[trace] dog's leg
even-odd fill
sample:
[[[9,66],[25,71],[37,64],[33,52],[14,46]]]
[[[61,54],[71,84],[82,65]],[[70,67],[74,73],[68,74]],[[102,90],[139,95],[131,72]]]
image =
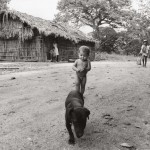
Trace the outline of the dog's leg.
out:
[[[75,140],[71,127],[71,123],[66,121],[66,127],[69,133],[69,139],[68,143],[71,144],[75,144]]]

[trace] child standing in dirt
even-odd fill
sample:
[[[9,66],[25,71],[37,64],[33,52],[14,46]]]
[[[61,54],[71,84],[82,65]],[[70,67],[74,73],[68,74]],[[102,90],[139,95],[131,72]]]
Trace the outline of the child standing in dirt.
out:
[[[86,76],[87,72],[91,70],[91,63],[89,59],[90,51],[89,47],[85,46],[81,46],[79,49],[79,59],[77,59],[73,65],[72,69],[75,71],[76,71],[76,80],[75,78],[76,90],[78,91],[83,95],[85,90],[85,86],[86,84],[87,78]]]
[[[146,40],[144,40],[143,43],[143,45],[142,45],[140,53],[142,56],[143,67],[146,67],[147,61],[147,59],[149,51],[148,41]]]

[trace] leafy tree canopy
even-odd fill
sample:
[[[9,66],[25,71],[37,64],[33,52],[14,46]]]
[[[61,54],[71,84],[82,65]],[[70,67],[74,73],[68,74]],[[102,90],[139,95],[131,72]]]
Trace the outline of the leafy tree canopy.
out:
[[[132,32],[134,37],[136,38],[145,39],[145,38],[150,39],[150,34],[149,30],[150,26],[150,0],[137,0],[136,3],[138,7],[137,13],[136,11],[134,15],[133,15],[131,20],[128,20],[128,23],[127,28],[129,33]]]
[[[127,20],[127,17],[130,17],[127,8],[129,9],[129,8],[131,4],[130,0],[86,0],[61,0],[58,4],[58,10],[60,11],[56,16],[56,20],[62,22],[70,22],[76,25],[77,26],[87,25],[93,28],[94,31],[98,31],[99,30],[99,26],[103,24],[111,24],[109,25],[114,26],[117,24],[122,24],[123,20]]]
[[[8,9],[7,8],[7,3],[11,0],[0,0],[0,11]]]
[[[102,41],[108,40],[101,37],[103,37],[103,33],[100,27],[104,24],[108,24],[113,28],[121,26],[125,27],[127,30],[125,33],[123,40],[121,38],[122,44],[121,48],[123,49],[127,49],[127,53],[131,51],[132,47],[130,43],[130,41],[134,41],[134,40],[138,43],[138,39],[142,40],[146,38],[148,39],[150,45],[150,0],[60,0],[58,4],[58,8],[59,12],[56,16],[55,20],[60,22],[71,23],[77,27],[81,27],[82,26],[87,25],[93,28],[93,33],[94,37],[103,43]],[[131,1],[135,1],[136,5],[138,6],[138,10],[133,10]],[[100,45],[106,47],[107,43]],[[116,34],[112,32],[114,35]],[[131,48],[126,48],[129,47]]]
[[[97,37],[95,36],[99,35],[99,37],[98,37],[100,40],[101,41],[98,49],[101,51],[105,51],[109,53],[112,53],[110,52],[114,51],[114,46],[115,42],[118,37],[116,36],[118,36],[116,32],[113,28],[109,27],[99,27],[99,32],[97,35],[94,31],[93,34],[93,38],[94,36],[97,40]]]

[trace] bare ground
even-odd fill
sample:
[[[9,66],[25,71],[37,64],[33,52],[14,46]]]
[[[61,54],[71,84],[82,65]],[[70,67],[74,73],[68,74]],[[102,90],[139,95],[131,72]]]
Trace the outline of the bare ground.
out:
[[[85,105],[91,112],[90,118],[87,123],[84,136],[78,140],[76,137],[76,143],[74,146],[68,145],[68,134],[65,127],[65,122],[64,115],[65,111],[64,104],[67,94],[74,89],[74,73],[71,68],[71,63],[56,64],[46,63],[1,63],[0,67],[19,67],[19,69],[13,70],[0,70],[0,129],[0,150],[130,150],[150,150],[150,64],[146,69],[141,66],[137,66],[135,62],[92,62],[92,69],[88,74],[88,78],[85,95]],[[123,143],[127,143],[132,146],[129,148],[120,146]]]

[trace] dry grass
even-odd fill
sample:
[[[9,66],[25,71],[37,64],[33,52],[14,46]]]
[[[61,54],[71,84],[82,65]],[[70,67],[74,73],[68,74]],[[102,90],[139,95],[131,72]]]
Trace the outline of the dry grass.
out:
[[[137,57],[135,57],[132,55],[127,56],[125,55],[119,55],[114,53],[110,54],[106,53],[107,52],[104,52],[100,53],[96,53],[95,56],[95,61],[103,61],[101,60],[106,61],[104,60],[111,61],[136,61]]]
[[[18,22],[25,23],[28,25],[27,32],[30,28],[30,31],[26,33],[31,34],[29,37],[33,36],[31,33],[31,29],[32,29],[36,28],[39,32],[39,33],[44,35],[47,36],[51,35],[55,35],[55,37],[63,37],[66,39],[68,39],[77,43],[81,41],[96,43],[95,42],[94,40],[87,37],[86,37],[84,33],[80,31],[76,28],[71,27],[65,24],[53,22],[48,20],[45,20],[41,18],[32,16],[25,13],[22,13],[18,11],[12,10],[6,10],[8,11],[4,11],[0,12],[0,17],[4,19],[3,24],[4,26],[8,24],[12,24],[13,22],[14,27],[16,27],[18,23]],[[11,18],[13,21],[10,22]],[[9,15],[10,17],[10,18],[8,17]],[[12,29],[11,32],[12,34]],[[20,36],[19,34],[18,36]]]

